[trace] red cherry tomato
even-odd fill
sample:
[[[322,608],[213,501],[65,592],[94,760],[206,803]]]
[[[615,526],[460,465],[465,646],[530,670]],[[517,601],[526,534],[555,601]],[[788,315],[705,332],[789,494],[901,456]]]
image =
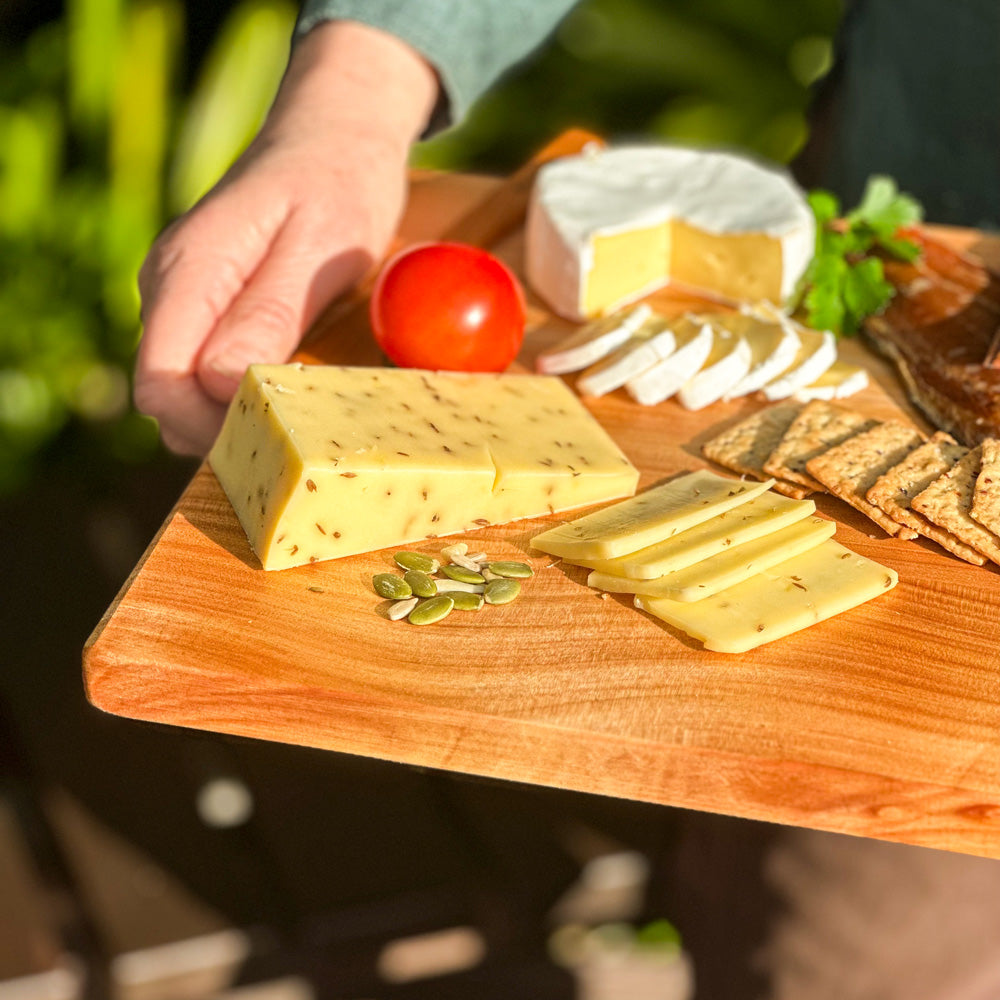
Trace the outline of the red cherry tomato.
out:
[[[503,371],[516,356],[522,343],[525,326],[524,295],[517,278],[503,263],[482,249],[458,243],[424,243],[403,250],[387,262],[376,280],[370,303],[370,320],[377,343],[390,360],[398,366],[436,370]]]

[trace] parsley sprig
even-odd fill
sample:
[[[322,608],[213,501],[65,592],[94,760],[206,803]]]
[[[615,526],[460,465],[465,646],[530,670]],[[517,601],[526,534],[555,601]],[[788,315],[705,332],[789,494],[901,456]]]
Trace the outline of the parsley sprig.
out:
[[[900,228],[915,224],[922,219],[922,208],[914,198],[899,191],[894,180],[886,176],[872,176],[868,181],[861,201],[857,207],[843,216],[838,198],[828,191],[818,190],[809,193],[808,199],[816,220],[817,237],[814,256],[799,284],[797,304],[805,312],[809,326],[843,335],[855,334],[865,318],[882,310],[894,295],[894,288],[886,278],[879,252],[907,261],[915,259],[921,252],[917,244],[898,235]]]

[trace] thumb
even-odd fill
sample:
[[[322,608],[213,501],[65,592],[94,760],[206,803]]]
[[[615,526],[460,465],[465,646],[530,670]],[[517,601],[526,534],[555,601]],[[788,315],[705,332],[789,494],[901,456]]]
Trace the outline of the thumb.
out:
[[[290,222],[279,232],[267,254],[216,324],[200,353],[197,365],[198,378],[206,393],[221,402],[229,402],[248,365],[257,362],[283,363],[292,355],[310,325],[332,298],[354,284],[373,263],[373,255],[359,246],[331,249],[330,241],[303,234]]]

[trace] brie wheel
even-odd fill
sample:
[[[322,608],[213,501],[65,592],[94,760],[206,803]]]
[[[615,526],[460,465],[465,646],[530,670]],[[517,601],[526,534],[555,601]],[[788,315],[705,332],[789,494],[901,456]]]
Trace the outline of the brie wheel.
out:
[[[786,173],[730,153],[650,145],[595,149],[542,166],[535,181],[527,218],[525,270],[529,282],[557,313],[578,320],[603,314],[670,282],[726,301],[749,302],[765,299],[781,302],[787,299],[814,253],[815,219],[802,192]]]

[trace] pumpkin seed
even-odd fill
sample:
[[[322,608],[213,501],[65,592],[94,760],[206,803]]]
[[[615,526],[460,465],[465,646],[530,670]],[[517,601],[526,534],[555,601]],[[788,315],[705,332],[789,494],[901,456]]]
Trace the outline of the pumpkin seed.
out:
[[[436,572],[439,568],[439,562],[434,558],[421,553],[410,551],[402,551],[396,553],[394,557],[396,564],[405,570],[418,570],[428,574]]]
[[[488,563],[488,567],[491,572],[497,576],[508,578],[525,579],[533,576],[533,570],[531,566],[523,562],[515,561],[498,561]]]
[[[382,597],[395,600],[408,598],[413,594],[410,586],[403,578],[391,573],[380,573],[373,576],[373,586],[376,592]]]
[[[497,578],[487,583],[484,592],[485,603],[496,605],[510,603],[520,594],[520,581],[512,578]]]
[[[454,600],[448,596],[438,596],[420,602],[409,614],[408,620],[411,624],[418,625],[432,624],[441,620],[451,612],[454,606]]]
[[[454,592],[483,593],[486,585],[482,583],[476,584],[464,582],[445,578],[447,579],[435,580],[437,593]]]
[[[452,564],[441,567],[441,572],[450,579],[471,584],[480,584],[485,582],[483,577],[480,572],[466,568],[462,566]]]
[[[408,616],[411,611],[415,608],[418,602],[418,597],[412,597],[407,599],[397,601],[390,606],[387,613],[390,620],[396,621]]]
[[[472,611],[477,611],[481,609],[485,600],[481,594],[462,591],[456,591],[449,594],[454,604],[455,610]]]
[[[410,570],[405,573],[403,578],[404,582],[408,584],[411,589],[412,593],[422,598],[434,597],[437,593],[436,582],[428,573],[418,570]]]

